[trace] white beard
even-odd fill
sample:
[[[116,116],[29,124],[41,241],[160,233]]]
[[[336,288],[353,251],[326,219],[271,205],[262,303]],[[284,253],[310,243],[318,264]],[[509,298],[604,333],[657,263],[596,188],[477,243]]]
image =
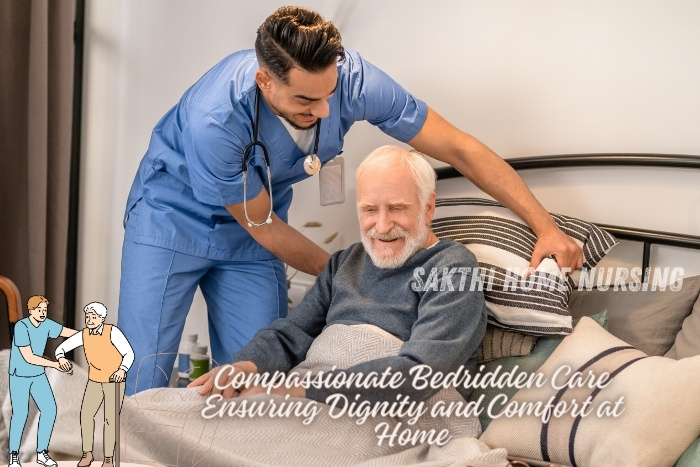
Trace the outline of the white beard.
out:
[[[400,227],[393,227],[387,234],[381,235],[377,233],[375,227],[366,232],[362,232],[362,242],[366,251],[370,257],[375,266],[382,269],[395,269],[404,265],[406,261],[418,251],[426,241],[429,231],[427,225],[425,225],[425,215],[421,214],[419,221],[419,230],[414,237],[410,237],[407,231]],[[399,238],[405,239],[405,244],[402,250],[397,254],[393,256],[386,256],[393,254],[389,248],[385,249],[380,247],[375,249],[372,243],[372,239],[389,240],[393,240]]]

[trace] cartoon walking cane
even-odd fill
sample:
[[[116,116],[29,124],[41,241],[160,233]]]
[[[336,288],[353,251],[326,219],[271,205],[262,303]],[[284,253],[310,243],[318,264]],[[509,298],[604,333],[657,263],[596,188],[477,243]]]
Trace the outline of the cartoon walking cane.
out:
[[[118,382],[114,385],[115,389],[115,393],[114,397],[115,401],[115,446],[114,456],[115,466],[118,467],[120,466],[120,409],[121,409],[119,401],[120,399],[120,383]]]

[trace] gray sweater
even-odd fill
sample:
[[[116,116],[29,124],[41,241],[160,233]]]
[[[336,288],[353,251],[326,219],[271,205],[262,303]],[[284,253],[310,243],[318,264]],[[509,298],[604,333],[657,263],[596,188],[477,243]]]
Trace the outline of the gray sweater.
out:
[[[430,248],[420,250],[399,269],[376,268],[360,242],[333,254],[312,288],[286,318],[281,318],[256,334],[253,339],[236,354],[235,361],[251,361],[257,365],[259,372],[287,371],[303,361],[312,342],[326,326],[334,324],[372,324],[404,341],[397,355],[373,360],[339,371],[367,373],[373,371],[381,374],[390,366],[393,373],[400,372],[405,376],[406,384],[399,388],[340,389],[308,388],[305,396],[323,403],[330,394],[343,393],[352,401],[357,393],[365,400],[376,401],[396,400],[397,394],[406,395],[415,401],[425,400],[438,391],[429,387],[418,391],[413,385],[409,370],[419,364],[429,365],[434,371],[451,372],[463,365],[473,374],[480,345],[486,329],[486,314],[483,292],[469,289],[478,264],[474,255],[464,246],[451,240],[443,239]],[[470,391],[458,388],[465,399]]]

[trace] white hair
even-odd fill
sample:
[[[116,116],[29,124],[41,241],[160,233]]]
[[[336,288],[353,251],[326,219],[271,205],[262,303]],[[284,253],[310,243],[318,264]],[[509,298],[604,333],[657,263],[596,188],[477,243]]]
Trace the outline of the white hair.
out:
[[[425,155],[415,150],[407,150],[397,146],[391,145],[386,145],[378,148],[371,152],[361,163],[358,167],[356,173],[357,178],[367,171],[390,165],[400,160],[411,172],[418,191],[418,198],[421,206],[425,206],[431,195],[435,192],[436,180],[436,175],[435,171],[425,158]]]
[[[84,307],[84,313],[88,313],[88,311],[92,309],[97,315],[103,318],[105,318],[107,314],[107,309],[105,305],[99,302],[92,302],[90,303]]]

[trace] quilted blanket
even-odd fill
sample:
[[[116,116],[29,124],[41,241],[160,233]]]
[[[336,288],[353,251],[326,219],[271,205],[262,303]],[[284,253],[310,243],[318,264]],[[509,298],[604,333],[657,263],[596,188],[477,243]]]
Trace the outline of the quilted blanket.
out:
[[[444,405],[464,402],[455,389],[443,389],[426,402],[402,405],[416,410],[373,410],[350,404],[344,408],[315,401],[266,394],[226,400],[198,395],[195,389],[164,388],[146,391],[125,399],[121,416],[121,461],[136,463],[181,466],[319,466],[335,465],[378,466],[508,466],[507,453],[502,449],[490,449],[476,438],[482,433],[478,418],[470,416],[442,416],[432,410],[436,403]],[[294,370],[300,372],[328,370],[333,366],[345,368],[364,361],[397,353],[402,342],[382,329],[367,325],[332,325],[314,341],[305,361]],[[61,375],[51,380],[59,409],[73,398],[79,409],[82,391],[64,394],[64,386],[77,382],[76,374],[72,379]],[[80,442],[79,427],[72,435],[62,430],[54,430],[51,446],[52,453],[59,447],[72,446]],[[4,401],[3,412],[5,424],[8,420]],[[79,448],[72,455],[79,456]]]

